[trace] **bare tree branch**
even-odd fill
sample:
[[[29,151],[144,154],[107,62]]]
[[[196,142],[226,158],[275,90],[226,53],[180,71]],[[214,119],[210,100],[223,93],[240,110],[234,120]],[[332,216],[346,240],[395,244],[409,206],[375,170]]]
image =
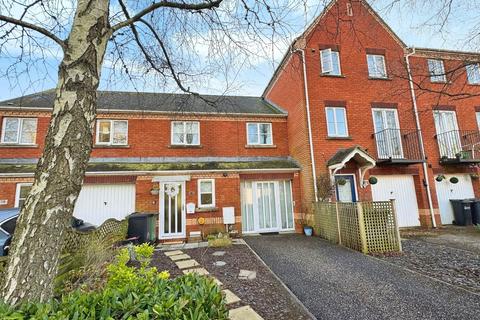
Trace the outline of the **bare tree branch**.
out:
[[[20,20],[10,17],[2,15],[0,15],[0,21],[4,21],[4,22],[20,26],[24,28],[30,29],[38,32],[46,36],[51,39],[57,43],[64,49],[66,48],[65,42],[49,31],[43,28],[33,24]]]
[[[140,11],[140,12],[124,21],[117,24],[112,27],[112,31],[116,31],[122,28],[130,25],[139,20],[144,16],[151,12],[155,11],[157,9],[162,7],[167,8],[173,8],[185,10],[201,10],[210,9],[218,7],[224,0],[214,0],[216,1],[206,0],[205,2],[194,4],[175,2],[166,1],[164,0],[153,4]]]

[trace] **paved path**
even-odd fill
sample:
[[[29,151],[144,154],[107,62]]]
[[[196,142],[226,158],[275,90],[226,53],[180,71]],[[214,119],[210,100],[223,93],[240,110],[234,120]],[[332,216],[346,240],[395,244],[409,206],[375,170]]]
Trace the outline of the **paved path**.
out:
[[[329,243],[319,238],[294,235],[244,237],[246,241],[318,319],[453,319],[478,319],[480,312],[480,296],[450,286],[361,254]]]

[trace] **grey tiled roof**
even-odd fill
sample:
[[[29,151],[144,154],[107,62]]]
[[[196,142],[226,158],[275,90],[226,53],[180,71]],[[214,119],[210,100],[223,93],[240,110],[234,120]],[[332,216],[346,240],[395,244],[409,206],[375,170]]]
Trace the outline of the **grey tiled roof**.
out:
[[[247,114],[278,115],[286,115],[286,112],[277,107],[270,104],[260,97],[240,96],[202,95],[205,100],[199,98],[192,95],[182,94],[137,92],[102,91],[98,91],[97,105],[99,110],[106,111],[142,111],[151,112],[194,113],[203,114],[207,113],[220,114]],[[0,102],[0,107],[8,107],[42,109],[52,109],[55,93],[53,89],[41,92]]]

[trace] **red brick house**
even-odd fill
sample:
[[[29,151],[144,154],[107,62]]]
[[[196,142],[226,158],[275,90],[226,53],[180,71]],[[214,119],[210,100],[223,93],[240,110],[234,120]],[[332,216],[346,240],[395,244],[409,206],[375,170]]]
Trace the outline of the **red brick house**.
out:
[[[451,224],[453,219],[449,199],[480,197],[478,171],[480,138],[479,134],[480,104],[479,90],[480,76],[479,65],[480,55],[476,54],[437,50],[408,48],[369,5],[365,0],[337,0],[331,2],[324,11],[290,47],[263,94],[266,100],[288,111],[289,153],[302,167],[301,175],[304,211],[308,211],[310,204],[318,198],[318,190],[314,182],[321,174],[330,174],[338,183],[335,191],[337,200],[344,201],[395,199],[400,227],[430,226],[434,216],[436,224]],[[369,177],[376,177],[377,184],[369,183]],[[450,177],[457,177],[458,183],[451,183]]]
[[[202,228],[224,230],[223,214],[233,214],[233,223],[239,232],[294,231],[294,210],[297,220],[301,215],[295,204],[300,202],[299,166],[288,156],[287,113],[257,97],[226,97],[204,96],[215,104],[215,108],[202,100],[183,95],[145,93],[99,92],[98,105],[99,113],[96,126],[94,146],[83,187],[75,208],[75,216],[98,225],[110,217],[121,218],[135,211],[159,213],[159,239],[182,239],[197,235]],[[54,97],[53,90],[2,102],[0,109],[1,138],[0,151],[0,208],[20,206],[32,183],[35,164],[41,153]]]
[[[480,96],[480,59],[478,54],[407,47],[364,0],[335,0],[291,46],[278,67],[261,98],[234,96],[223,97],[205,96],[215,107],[201,99],[181,95],[146,93],[98,92],[98,115],[93,152],[74,215],[97,224],[109,217],[121,218],[134,211],[159,213],[158,238],[163,239],[182,239],[197,235],[204,228],[224,228],[224,219],[233,213],[235,227],[239,232],[248,233],[299,231],[301,219],[321,193],[315,181],[322,175],[336,182],[334,196],[339,201],[394,200],[400,227],[427,226],[452,223],[453,215],[448,199],[480,197],[479,171],[477,165],[480,161]],[[42,150],[54,96],[53,90],[0,102],[0,208],[20,206],[32,181],[35,164]]]

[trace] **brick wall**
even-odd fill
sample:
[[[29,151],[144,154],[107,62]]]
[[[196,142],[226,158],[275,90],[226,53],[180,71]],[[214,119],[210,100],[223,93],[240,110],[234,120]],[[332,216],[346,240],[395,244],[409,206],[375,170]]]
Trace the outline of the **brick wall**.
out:
[[[95,146],[92,152],[92,157],[190,157],[223,156],[227,157],[284,156],[289,154],[288,148],[287,121],[285,117],[188,117],[174,117],[147,115],[135,115],[101,114],[98,118],[128,119],[128,147],[107,147]],[[24,116],[38,117],[37,140],[38,147],[16,147],[0,146],[0,158],[36,158],[40,156],[43,146],[49,120],[49,113],[41,112],[42,113],[15,111],[0,111],[0,127],[4,116]],[[200,121],[200,147],[179,148],[170,146],[171,132],[171,120],[189,120]],[[247,147],[246,122],[272,122],[274,147],[263,148]]]

